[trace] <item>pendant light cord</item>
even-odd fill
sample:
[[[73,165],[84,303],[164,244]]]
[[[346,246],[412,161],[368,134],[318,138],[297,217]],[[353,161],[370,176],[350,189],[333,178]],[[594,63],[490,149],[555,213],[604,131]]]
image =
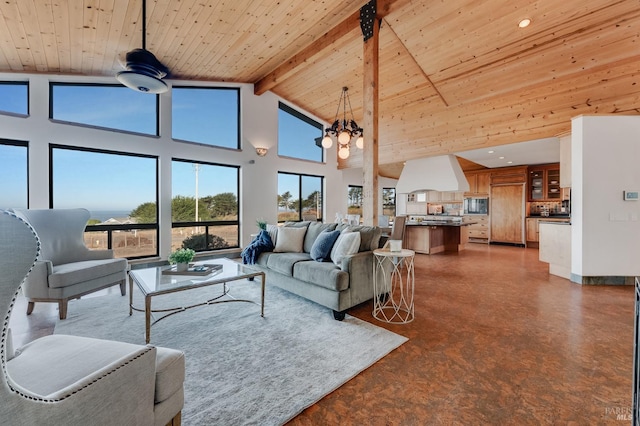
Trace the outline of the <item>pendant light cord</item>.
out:
[[[146,0],[142,0],[142,49],[146,51]]]

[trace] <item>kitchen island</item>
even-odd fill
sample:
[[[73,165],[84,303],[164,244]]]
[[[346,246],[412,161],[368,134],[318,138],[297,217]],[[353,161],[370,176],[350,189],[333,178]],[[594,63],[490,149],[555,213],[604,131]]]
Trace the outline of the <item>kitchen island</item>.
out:
[[[469,222],[434,220],[436,221],[426,220],[421,222],[411,223],[407,223],[405,230],[404,247],[413,251],[424,254],[434,254],[444,252],[457,252],[464,250],[465,246],[469,239],[468,226],[474,224],[474,222]]]
[[[555,275],[571,280],[571,226],[570,222],[548,221],[541,220],[539,226],[539,259],[540,261],[549,263],[549,273]]]

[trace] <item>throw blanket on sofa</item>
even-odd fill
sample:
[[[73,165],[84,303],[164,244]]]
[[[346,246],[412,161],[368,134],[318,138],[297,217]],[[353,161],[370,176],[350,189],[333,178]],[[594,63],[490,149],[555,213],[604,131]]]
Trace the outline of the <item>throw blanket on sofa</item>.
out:
[[[266,230],[261,230],[257,237],[246,247],[242,250],[241,255],[244,264],[255,264],[258,257],[262,252],[272,251],[274,248],[271,238]]]

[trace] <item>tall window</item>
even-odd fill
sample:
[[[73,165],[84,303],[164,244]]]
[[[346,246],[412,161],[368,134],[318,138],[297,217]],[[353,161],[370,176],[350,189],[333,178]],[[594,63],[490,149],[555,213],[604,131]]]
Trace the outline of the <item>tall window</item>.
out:
[[[60,83],[50,83],[50,118],[61,121],[137,133],[152,135],[158,135],[158,95],[154,95],[139,93],[121,85],[78,84]]]
[[[172,87],[172,135],[174,139],[236,149],[240,148],[240,112],[239,89],[232,88]]]
[[[14,114],[25,115],[25,116],[29,114],[28,105],[28,82],[0,82],[0,112],[5,112]]]
[[[88,247],[94,249],[112,248],[117,256],[131,258],[158,255],[157,198],[157,177],[158,169],[156,157],[130,154],[116,152],[74,148],[52,145],[50,154],[51,192],[51,207],[60,208],[73,208],[82,207],[90,210],[91,216],[85,237],[85,242]]]
[[[279,103],[278,118],[278,155],[320,162],[323,162],[323,149],[321,145],[321,141],[323,134],[323,126],[319,123],[313,120],[283,103]]]
[[[363,188],[362,186],[350,185],[348,187],[348,198],[347,202],[348,208],[348,214],[355,215],[359,215],[362,217]]]
[[[307,220],[322,221],[323,203],[323,177],[317,176],[278,172],[278,222]]]
[[[239,246],[239,167],[180,160],[172,160],[172,186],[173,190],[172,203],[172,250],[179,248],[191,248],[197,251],[205,251],[235,247]]]
[[[27,208],[28,204],[28,146],[26,142],[15,141],[0,139],[0,182],[4,182],[0,191],[0,210],[12,208]]]
[[[396,214],[396,199],[395,188],[383,188],[382,193],[383,211],[383,215],[389,216],[390,218],[394,218]]]

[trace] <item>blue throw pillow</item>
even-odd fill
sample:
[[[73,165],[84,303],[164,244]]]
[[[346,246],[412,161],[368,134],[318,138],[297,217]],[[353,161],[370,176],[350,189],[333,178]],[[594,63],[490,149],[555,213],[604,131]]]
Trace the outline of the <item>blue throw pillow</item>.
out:
[[[333,246],[337,239],[340,234],[340,231],[327,231],[325,230],[318,235],[312,246],[310,253],[311,259],[321,262],[330,260],[330,256]]]

